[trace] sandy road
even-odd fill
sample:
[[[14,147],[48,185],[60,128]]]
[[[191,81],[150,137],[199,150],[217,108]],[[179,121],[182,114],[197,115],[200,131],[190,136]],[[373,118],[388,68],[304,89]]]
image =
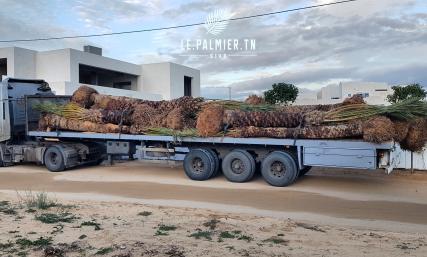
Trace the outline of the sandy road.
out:
[[[200,182],[192,181],[186,178],[181,167],[169,167],[136,162],[108,166],[88,167],[57,173],[50,173],[43,167],[28,165],[9,167],[0,169],[0,190],[7,192],[26,190],[55,192],[69,198],[136,201],[148,203],[194,207],[218,208],[234,212],[253,212],[257,214],[313,220],[319,222],[348,224],[358,226],[373,227],[398,231],[427,231],[427,173],[418,173],[411,175],[402,172],[387,176],[378,171],[372,172],[360,171],[316,169],[291,187],[285,188],[277,188],[269,186],[258,176],[253,181],[242,184],[231,183],[221,176],[208,181]]]

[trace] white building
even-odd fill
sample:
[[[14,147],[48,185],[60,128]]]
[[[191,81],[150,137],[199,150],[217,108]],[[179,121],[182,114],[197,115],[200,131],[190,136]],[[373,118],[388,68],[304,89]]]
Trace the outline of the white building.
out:
[[[138,65],[102,56],[102,49],[90,46],[85,46],[85,52],[69,48],[49,51],[37,51],[16,47],[0,48],[0,75],[18,78],[37,79],[42,79],[48,82],[57,95],[70,95],[81,84],[86,84],[94,87],[101,93],[114,95],[129,96],[137,98],[156,100],[177,98],[185,95],[200,96],[200,71],[181,65],[169,62]]]
[[[295,104],[299,105],[316,104],[329,104],[340,103],[345,99],[352,96],[357,94],[362,95],[365,100],[368,104],[382,105],[387,104],[386,97],[393,92],[391,88],[392,87],[385,83],[367,82],[342,82],[338,85],[329,85],[322,88],[318,91],[306,90],[302,90],[299,95],[295,103]]]

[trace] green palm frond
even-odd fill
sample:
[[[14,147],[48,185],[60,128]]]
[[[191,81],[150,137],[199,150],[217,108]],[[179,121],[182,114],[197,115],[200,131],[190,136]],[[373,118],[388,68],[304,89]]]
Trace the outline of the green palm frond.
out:
[[[403,101],[387,106],[369,105],[363,104],[359,104],[343,106],[339,107],[328,112],[327,113],[324,120],[325,123],[332,122],[343,122],[357,119],[361,119],[368,118],[373,116],[380,115],[386,116],[393,119],[402,120],[412,120],[418,117],[427,117],[427,102],[420,98],[410,98]]]

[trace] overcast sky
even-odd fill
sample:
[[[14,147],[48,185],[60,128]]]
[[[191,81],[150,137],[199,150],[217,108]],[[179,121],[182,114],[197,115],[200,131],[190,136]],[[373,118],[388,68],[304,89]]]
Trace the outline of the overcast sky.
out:
[[[232,87],[233,97],[240,97],[252,93],[259,93],[271,87],[273,83],[284,82],[293,83],[299,87],[314,90],[326,85],[350,80],[384,82],[394,85],[418,82],[427,86],[427,0],[359,0],[358,2],[240,21],[230,22],[223,32],[216,36],[210,35],[203,26],[137,34],[94,38],[21,43],[0,43],[0,47],[13,45],[38,50],[48,50],[68,47],[82,49],[84,44],[92,44],[103,48],[105,56],[140,64],[154,62],[171,61],[190,66],[201,70],[202,87]],[[195,0],[191,1],[171,0],[43,0],[36,1],[0,0],[0,40],[113,32],[200,22],[204,22],[207,15],[216,10],[228,10],[236,17],[330,2],[335,0],[255,0],[236,1],[224,0]],[[181,41],[185,39],[218,39],[256,39],[256,49],[247,56],[235,56],[222,59],[191,55],[198,52],[182,52]],[[228,95],[228,89],[222,88],[216,89],[206,88],[203,94],[212,97],[223,97]]]

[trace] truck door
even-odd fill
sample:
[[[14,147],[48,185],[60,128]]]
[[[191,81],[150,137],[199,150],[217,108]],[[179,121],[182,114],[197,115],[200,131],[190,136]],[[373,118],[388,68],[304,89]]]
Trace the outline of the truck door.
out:
[[[4,80],[0,83],[0,142],[3,142],[9,140],[11,135],[10,130],[10,123],[9,110],[8,91],[8,87],[7,80],[8,79]]]

